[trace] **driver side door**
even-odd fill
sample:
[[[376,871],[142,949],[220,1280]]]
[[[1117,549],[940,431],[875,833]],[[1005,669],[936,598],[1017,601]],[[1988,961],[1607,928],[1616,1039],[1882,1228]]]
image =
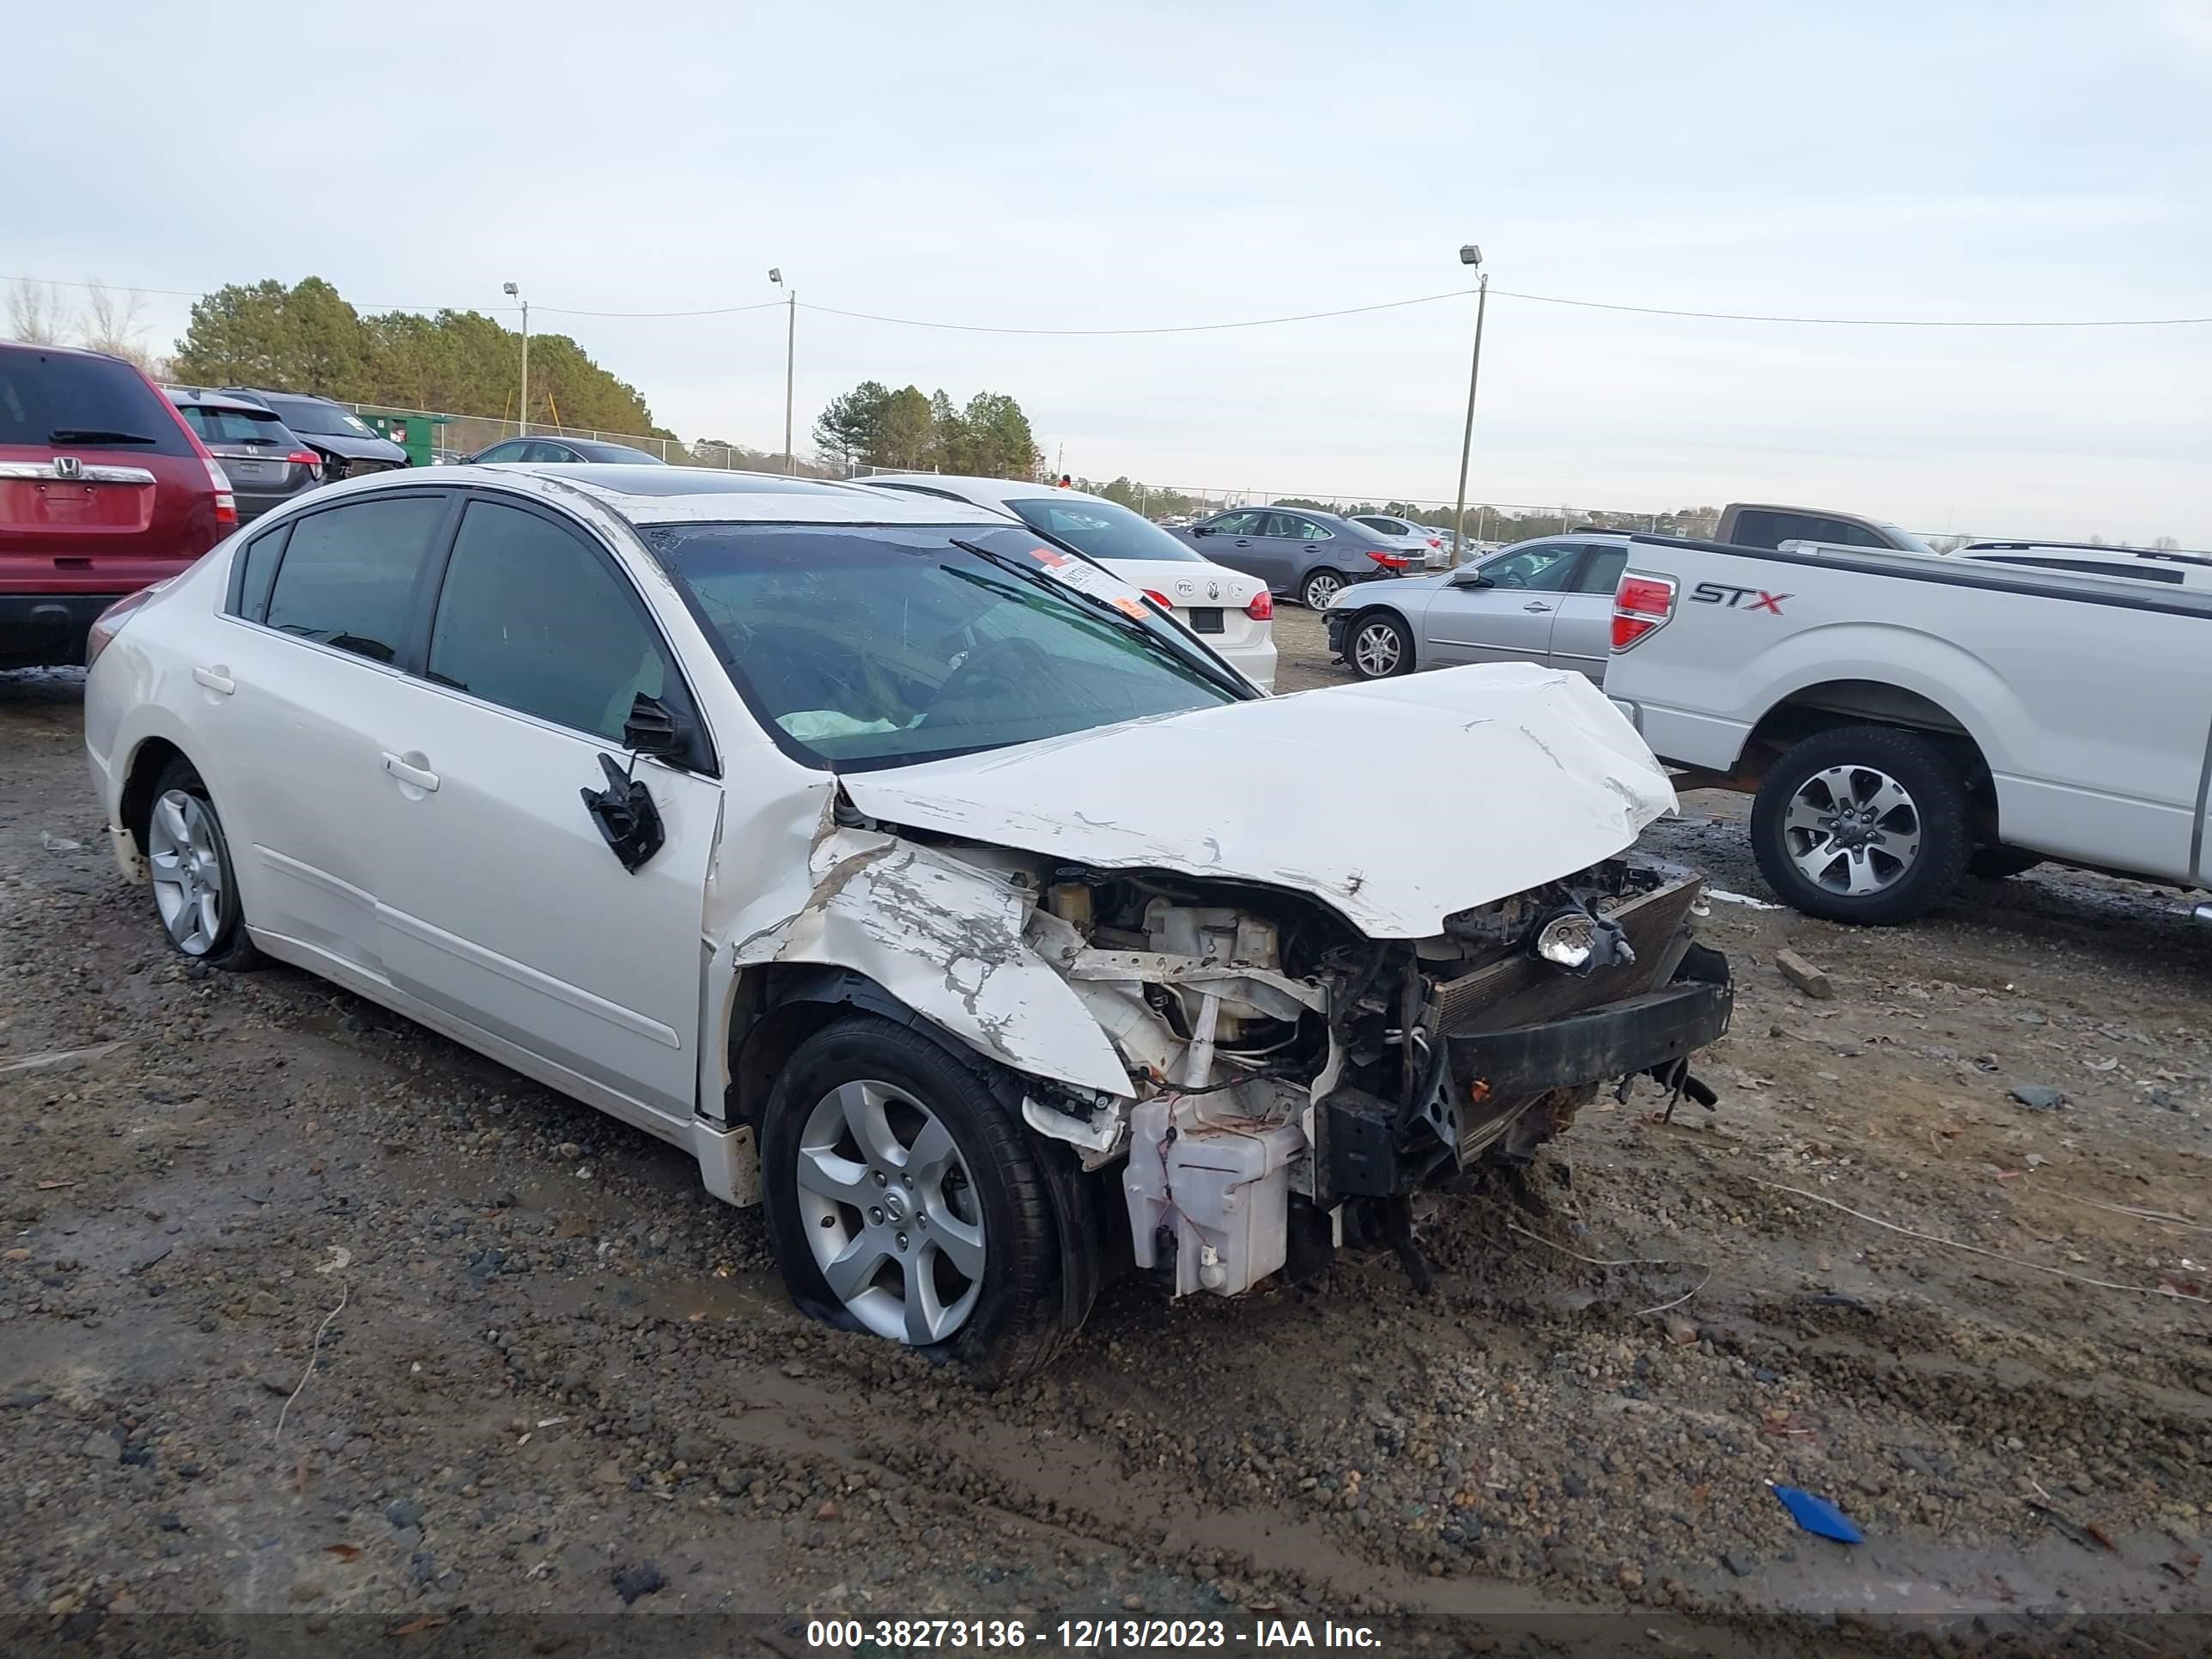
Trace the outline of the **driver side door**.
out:
[[[1576,543],[1534,543],[1466,569],[1436,594],[1426,613],[1424,653],[1428,661],[1438,665],[1520,661],[1545,664],[1549,660],[1555,620],[1571,583],[1583,550]],[[1474,586],[1477,579],[1487,579],[1492,586]]]

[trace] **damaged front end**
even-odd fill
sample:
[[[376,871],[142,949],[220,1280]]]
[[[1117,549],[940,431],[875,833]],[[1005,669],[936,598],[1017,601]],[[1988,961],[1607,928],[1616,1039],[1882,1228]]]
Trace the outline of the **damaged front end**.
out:
[[[1419,1275],[1407,1200],[1486,1161],[1524,1162],[1601,1090],[1644,1076],[1710,1104],[1686,1062],[1727,1029],[1732,1001],[1725,959],[1693,941],[1700,878],[1621,852],[1673,801],[1663,771],[1582,677],[1507,665],[1305,694],[1231,711],[1272,760],[1231,798],[1156,786],[1220,752],[1204,715],[1132,722],[1018,750],[842,778],[813,845],[807,902],[735,932],[731,969],[810,963],[860,977],[901,1009],[1005,1069],[1031,1132],[1066,1146],[1098,1200],[1127,1216],[1133,1255],[1174,1292],[1238,1293],[1279,1273],[1298,1278],[1355,1234],[1394,1243]],[[1376,859],[1375,824],[1456,848],[1449,860]],[[1415,751],[1452,753],[1449,769],[1410,766]],[[1318,798],[1293,775],[1332,778]]]
[[[793,921],[738,945],[737,961],[836,963],[863,969],[896,1000],[1018,1077],[1028,1127],[1072,1148],[1083,1169],[1120,1182],[1136,1265],[1158,1271],[1173,1293],[1237,1294],[1281,1271],[1313,1267],[1352,1228],[1396,1245],[1418,1273],[1405,1200],[1485,1160],[1524,1161],[1603,1088],[1644,1075],[1711,1103],[1686,1067],[1690,1054],[1725,1031],[1732,1004],[1725,959],[1692,939],[1701,882],[1687,871],[1621,859],[1445,918],[1443,933],[1417,941],[1374,940],[1311,897],[1257,884],[1074,865],[863,819],[848,806],[817,852],[824,870],[813,902]]]
[[[1121,1179],[1138,1265],[1159,1269],[1176,1295],[1200,1289],[1231,1295],[1285,1267],[1301,1245],[1322,1252],[1343,1233],[1332,1214],[1350,1201],[1376,1235],[1408,1248],[1402,1200],[1484,1160],[1524,1161],[1603,1088],[1644,1075],[1711,1103],[1687,1070],[1688,1056],[1726,1030],[1732,1000],[1725,958],[1692,939],[1701,881],[1688,871],[1616,859],[1536,890],[1450,916],[1441,936],[1413,942],[1372,940],[1299,897],[1167,878],[1053,870],[1042,884],[1029,931],[1033,949],[1062,972],[1128,1064],[1138,1098],[1083,1103],[1059,1090],[1030,1103],[1030,1127],[1075,1144],[1092,1167],[1126,1153]]]

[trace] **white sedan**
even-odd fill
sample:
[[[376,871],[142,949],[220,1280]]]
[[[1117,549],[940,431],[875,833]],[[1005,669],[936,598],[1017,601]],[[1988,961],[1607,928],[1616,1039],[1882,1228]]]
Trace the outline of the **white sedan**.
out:
[[[1278,659],[1271,630],[1274,601],[1264,580],[1206,560],[1194,548],[1121,504],[1087,492],[1020,481],[932,474],[884,474],[860,481],[868,486],[960,501],[1001,512],[1085,553],[1143,591],[1263,690],[1272,690]]]
[[[1685,1058],[1726,1024],[1725,968],[1686,939],[1698,881],[1620,856],[1673,795],[1626,721],[1581,677],[1510,665],[1267,698],[1115,577],[996,514],[941,500],[694,468],[527,465],[394,471],[328,486],[270,514],[169,581],[117,603],[94,625],[85,695],[86,749],[117,859],[184,956],[228,969],[275,956],[398,1012],[689,1152],[716,1196],[765,1206],[771,1243],[797,1303],[816,1315],[1012,1376],[1040,1366],[1087,1315],[1108,1261],[1125,1250],[1170,1294],[1237,1294],[1275,1275],[1316,1272],[1347,1231],[1412,1245],[1409,1195],[1487,1156],[1524,1159],[1605,1082],[1644,1070],[1687,1088]],[[1396,856],[1407,840],[1454,848],[1443,860]]]

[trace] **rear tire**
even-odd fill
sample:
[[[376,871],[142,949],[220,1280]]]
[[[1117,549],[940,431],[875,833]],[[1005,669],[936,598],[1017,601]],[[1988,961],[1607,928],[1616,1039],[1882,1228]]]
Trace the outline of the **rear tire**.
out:
[[[817,1320],[897,1340],[932,1357],[955,1359],[986,1387],[1032,1375],[1048,1363],[1066,1336],[1064,1279],[1096,1284],[1093,1240],[1064,1237],[1042,1161],[1052,1153],[1024,1123],[998,1069],[957,1058],[926,1035],[862,1014],[836,1020],[801,1043],[779,1075],[764,1112],[762,1140],[763,1199],[773,1251],[798,1307]]]
[[[1949,899],[1964,873],[1972,848],[1967,790],[1957,768],[1933,744],[1913,732],[1886,726],[1859,726],[1822,732],[1795,745],[1775,763],[1755,799],[1751,821],[1752,847],[1762,873],[1777,895],[1799,911],[1838,922],[1887,926],[1913,919]]]
[[[1413,647],[1408,629],[1400,620],[1384,612],[1375,612],[1354,619],[1347,635],[1344,656],[1356,679],[1374,680],[1391,678],[1411,672],[1414,665]]]
[[[149,869],[156,909],[173,948],[188,958],[232,971],[258,967],[264,958],[248,937],[227,836],[204,782],[190,763],[179,755],[168,762],[157,779],[147,822],[138,831]]]
[[[1299,599],[1309,610],[1324,611],[1347,584],[1342,574],[1334,569],[1322,568],[1308,572],[1299,585]]]

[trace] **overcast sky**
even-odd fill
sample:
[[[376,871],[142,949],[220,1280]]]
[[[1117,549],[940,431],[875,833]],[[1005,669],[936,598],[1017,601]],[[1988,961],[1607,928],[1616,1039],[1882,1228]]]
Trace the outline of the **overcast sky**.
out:
[[[131,6],[112,1],[40,15],[37,75],[10,75],[7,173],[40,187],[0,242],[0,271],[173,289],[320,274],[360,306],[494,307],[517,280],[540,327],[570,332],[681,434],[781,445],[785,318],[779,310],[686,320],[554,316],[552,307],[647,312],[774,300],[765,269],[780,264],[805,302],[951,323],[1094,329],[1224,321],[1378,302],[1462,287],[1457,246],[1479,240],[1493,272],[1470,497],[1639,510],[1755,498],[1845,507],[1922,529],[2212,541],[2212,329],[1863,329],[1672,319],[1538,304],[1501,291],[1710,311],[1965,319],[2212,316],[2212,0],[1875,0],[1820,9],[1749,3],[1345,4],[671,6]],[[798,421],[858,380],[1014,393],[1069,471],[1195,488],[1449,499],[1455,485],[1474,305],[1459,298],[1366,315],[1214,333],[1066,339],[959,333],[799,313]],[[189,301],[149,296],[161,349],[182,329]]]

